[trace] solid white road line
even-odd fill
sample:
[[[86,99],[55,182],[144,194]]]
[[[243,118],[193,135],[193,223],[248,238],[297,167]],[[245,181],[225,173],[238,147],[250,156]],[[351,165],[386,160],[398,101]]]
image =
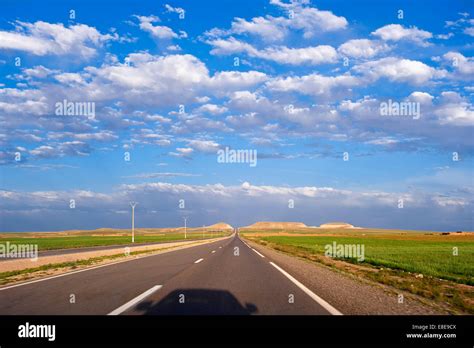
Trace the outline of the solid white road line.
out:
[[[251,248],[247,243],[240,239],[241,242],[249,248],[251,249]]]
[[[291,281],[296,285],[315,301],[328,311],[330,313],[333,315],[344,315],[336,309],[323,299],[314,293],[304,285],[297,280],[292,276],[273,262],[269,262],[273,266],[283,274]]]
[[[260,257],[265,258],[265,256],[260,253],[256,250],[252,248],[252,250],[260,256]]]
[[[196,264],[201,262],[202,260],[203,262],[203,258],[201,258],[197,260],[194,262]]]
[[[156,285],[150,289],[121,306],[116,309],[108,314],[109,315],[118,315],[124,312],[138,303],[148,296],[159,290],[163,286],[161,285]]]

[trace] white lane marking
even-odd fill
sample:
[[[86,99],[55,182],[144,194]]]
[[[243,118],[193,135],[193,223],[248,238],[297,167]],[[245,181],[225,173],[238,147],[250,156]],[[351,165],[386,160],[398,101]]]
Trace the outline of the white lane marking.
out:
[[[221,247],[223,246],[219,246],[219,249],[223,248]]]
[[[53,279],[74,274],[92,270],[104,267],[106,267],[118,264],[137,260],[160,255],[171,252],[184,250],[188,248],[183,248],[181,249],[167,250],[163,250],[159,253],[155,254],[141,256],[137,256],[134,258],[109,263],[102,265],[87,268],[79,270],[48,277],[25,282],[13,285],[0,288],[0,291],[22,286]],[[215,242],[206,242],[202,244],[192,245],[188,247],[194,247],[204,245],[208,243],[217,243]]]
[[[201,262],[202,260],[203,262],[203,258],[201,258],[197,260],[194,262],[196,264]]]
[[[159,290],[163,286],[161,285],[156,285],[150,289],[121,306],[116,309],[108,314],[109,315],[118,315],[124,312],[138,303],[148,296]]]
[[[212,253],[215,253],[217,251],[213,250]]]
[[[343,315],[343,314],[323,299],[314,293],[304,285],[297,280],[292,276],[273,262],[269,262],[273,266],[283,274],[291,281],[296,285],[315,301],[328,311],[330,313],[333,315]]]
[[[251,249],[251,248],[247,243],[240,239],[241,242],[249,248]]]
[[[260,257],[265,258],[265,256],[260,253],[256,250],[252,248],[252,250],[260,256]]]

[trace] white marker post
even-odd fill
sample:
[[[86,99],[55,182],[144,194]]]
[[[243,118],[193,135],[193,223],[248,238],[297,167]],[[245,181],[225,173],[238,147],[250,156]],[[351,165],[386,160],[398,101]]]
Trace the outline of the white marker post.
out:
[[[134,243],[134,211],[135,207],[138,203],[133,201],[131,202],[130,203],[130,204],[132,208],[132,243]]]
[[[184,223],[185,235],[185,239],[187,239],[187,224],[186,226],[187,217],[182,218],[184,219]]]

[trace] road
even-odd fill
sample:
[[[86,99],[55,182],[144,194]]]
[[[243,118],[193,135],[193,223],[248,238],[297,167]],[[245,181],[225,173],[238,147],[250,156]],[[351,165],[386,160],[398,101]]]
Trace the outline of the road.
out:
[[[35,315],[58,314],[136,315],[199,314],[234,314],[238,315],[257,314],[311,315],[342,314],[304,285],[304,280],[294,278],[278,265],[266,256],[252,248],[242,241],[236,233],[230,237],[206,244],[99,267],[16,285],[0,288],[0,314],[31,314]]]

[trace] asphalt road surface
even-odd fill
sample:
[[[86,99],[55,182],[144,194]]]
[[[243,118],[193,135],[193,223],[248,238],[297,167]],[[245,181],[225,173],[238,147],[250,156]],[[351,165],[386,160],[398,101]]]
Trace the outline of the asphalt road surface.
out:
[[[52,314],[145,315],[215,315],[243,315],[254,314],[311,315],[342,314],[304,285],[304,279],[296,279],[273,261],[249,246],[235,234],[229,238],[188,248],[79,271],[58,276],[0,288],[0,315],[25,314],[41,315]]]

